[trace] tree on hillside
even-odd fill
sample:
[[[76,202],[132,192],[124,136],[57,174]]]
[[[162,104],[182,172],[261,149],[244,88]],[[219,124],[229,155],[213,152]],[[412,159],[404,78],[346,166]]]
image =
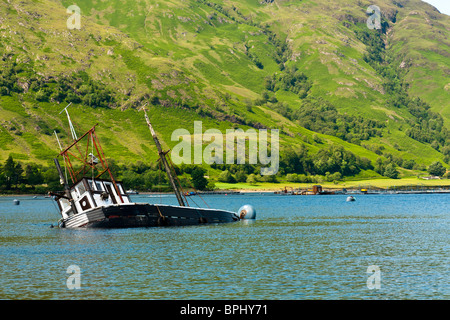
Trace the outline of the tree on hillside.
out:
[[[22,178],[23,169],[20,163],[16,163],[13,159],[11,155],[10,155],[6,161],[6,162],[3,168],[4,180],[6,190],[10,190],[13,184],[16,186],[21,182]]]
[[[4,184],[5,186],[6,178],[3,171],[3,167],[0,163],[0,189],[3,188]]]
[[[218,178],[219,182],[232,183],[236,183],[236,181],[234,177],[230,172],[231,171],[225,170],[220,174]]]
[[[384,176],[388,177],[392,179],[397,179],[399,175],[399,173],[396,168],[396,166],[392,163],[390,163],[385,167],[384,172]]]
[[[237,171],[235,175],[237,183],[238,182],[246,182],[248,176],[247,175],[244,171]]]
[[[428,173],[433,176],[437,176],[441,177],[442,176],[446,173],[446,169],[442,164],[441,162],[437,161],[430,165],[428,169]]]
[[[128,189],[132,189],[143,190],[142,186],[144,185],[144,181],[143,176],[142,176],[135,172],[130,170],[128,170],[123,173],[122,180],[124,186]]]
[[[25,167],[25,177],[26,183],[33,186],[42,184],[44,180],[43,176],[41,172],[41,168],[38,165],[34,164],[30,164]]]
[[[251,185],[253,185],[257,183],[257,179],[255,174],[250,174],[247,178],[246,182],[250,184]]]
[[[204,169],[200,167],[197,167],[192,170],[191,177],[192,183],[195,189],[200,190],[205,190],[208,184],[208,182],[206,178],[204,177],[205,171]]]

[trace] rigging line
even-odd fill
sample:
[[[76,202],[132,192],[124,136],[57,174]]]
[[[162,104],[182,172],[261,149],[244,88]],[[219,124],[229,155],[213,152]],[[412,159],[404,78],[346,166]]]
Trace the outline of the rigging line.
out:
[[[54,130],[54,133],[59,146],[60,150],[63,151],[63,149],[57,134],[56,130]]]
[[[182,187],[180,180],[179,180],[177,175],[170,158],[169,157],[169,161],[170,169],[173,170],[173,176],[175,176],[175,178],[181,191],[182,196],[184,199],[188,207],[190,207],[189,201],[188,200]]]
[[[191,199],[194,203],[196,206],[200,208],[200,207],[191,197]]]
[[[69,125],[69,129],[71,134],[74,141],[77,141],[78,139],[75,129],[70,117],[68,110],[68,107],[73,103],[69,103],[59,114],[60,114],[65,111],[66,114],[68,119]],[[75,146],[79,153],[80,153],[80,157],[83,158],[83,154],[78,145],[77,143]],[[85,163],[83,169],[83,174],[85,173],[84,168],[85,170]],[[69,133],[68,136],[70,137]],[[69,143],[70,145],[70,142]],[[80,171],[81,173],[81,170]]]
[[[161,161],[158,160],[158,189],[160,201],[161,204],[162,202],[161,185],[161,176],[162,166]]]
[[[204,218],[204,217],[199,211],[196,207],[195,209],[196,211],[200,217],[200,218]]]
[[[198,194],[198,190],[195,189],[195,188],[189,180],[188,181],[189,185],[196,191],[196,193],[200,198],[206,205],[209,209],[210,207],[202,197]],[[170,163],[173,169],[174,170],[175,170],[172,162],[170,158],[169,159]],[[183,191],[183,195],[186,200],[187,203],[187,199]],[[193,200],[192,201],[199,207],[197,203]],[[180,187],[180,189],[181,187],[182,189],[181,184],[179,181]],[[177,179],[178,180],[177,176],[175,174],[175,176]]]
[[[158,206],[159,205],[155,205],[155,207],[156,207],[161,218],[165,218],[164,217],[161,212]]]
[[[188,181],[191,187],[196,191],[196,196],[197,194],[204,203],[205,203],[208,208],[210,208],[210,207],[206,202],[200,195],[198,192],[199,191],[195,189],[195,188],[190,181]]]
[[[206,201],[202,198],[198,192],[196,193],[200,198],[204,203],[205,203],[208,208],[210,208],[210,207]]]
[[[61,217],[61,215],[60,211],[56,205],[56,201],[52,201],[54,200],[53,197],[51,201],[52,203],[52,204],[56,211],[59,217],[60,215]]]
[[[182,193],[188,207],[190,207],[189,201],[188,200],[186,196],[184,191],[183,190],[181,186],[181,185],[180,183],[180,188],[182,191]]]
[[[62,146],[58,136],[56,130],[54,130],[54,133],[60,149],[60,151],[63,151],[63,147]],[[65,176],[66,181],[68,181],[67,170],[67,168],[65,164],[65,160],[64,162]]]
[[[94,160],[94,138],[92,134],[91,135],[92,141],[91,152],[92,158],[91,156],[92,164],[92,180],[94,184],[94,165],[95,167]]]
[[[64,161],[65,176],[66,182],[70,181],[68,179],[68,173],[66,161]]]
[[[173,175],[175,178],[181,191],[181,194],[185,201],[188,207],[190,206],[184,191],[182,187],[181,183],[178,178],[178,176],[176,173],[174,166],[170,157],[165,158],[168,159],[169,169],[173,170],[172,174],[173,173],[174,173]]]
[[[75,130],[73,125],[69,114],[67,108],[73,103],[71,102],[58,114],[61,114],[64,110],[66,114],[68,119],[69,125],[70,130],[72,135],[73,140],[78,140]]]
[[[69,181],[68,178],[68,171],[67,162],[66,155],[64,152],[63,156],[64,160],[65,176],[67,182]],[[70,137],[69,132],[67,132],[68,138]],[[70,139],[69,141],[69,146],[70,144]]]
[[[185,200],[189,207],[189,204],[187,198],[179,180],[177,175],[175,173],[175,177],[178,182],[179,186],[182,191],[182,194]],[[175,169],[172,161],[170,157],[169,158],[169,163],[172,169],[175,171]],[[202,197],[196,192],[204,203],[205,203],[208,208],[210,208],[210,207]],[[194,186],[193,186],[189,180],[188,181],[188,182],[194,190],[199,191],[197,190],[196,190]],[[196,207],[200,207],[193,199],[191,200],[198,206]]]
[[[170,157],[169,158],[169,162],[170,166],[174,172],[175,173],[174,175],[178,183],[178,185],[182,192],[182,194],[188,206],[189,206],[189,204],[186,196],[181,184],[180,180],[179,180],[175,170],[174,166]]]

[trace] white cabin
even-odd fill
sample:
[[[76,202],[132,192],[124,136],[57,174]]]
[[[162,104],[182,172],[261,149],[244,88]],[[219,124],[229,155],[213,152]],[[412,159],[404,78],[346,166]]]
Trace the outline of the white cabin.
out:
[[[107,180],[86,178],[83,178],[74,185],[74,186],[69,189],[72,197],[75,208],[77,214],[99,207],[125,203],[126,204],[131,203],[130,199],[123,187],[122,183],[116,181],[116,185],[119,192],[115,189],[113,182]],[[75,214],[71,204],[67,198],[61,197],[57,202],[63,218],[66,219]]]

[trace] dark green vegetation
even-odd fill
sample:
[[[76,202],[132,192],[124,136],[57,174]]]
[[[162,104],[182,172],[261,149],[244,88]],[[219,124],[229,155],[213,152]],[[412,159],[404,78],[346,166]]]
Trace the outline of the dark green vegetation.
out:
[[[433,162],[428,169],[428,172],[433,176],[442,176],[446,173],[446,169],[445,168],[442,164],[443,163],[437,162]]]
[[[450,92],[450,50],[449,37],[450,19],[419,0],[401,1],[380,0],[375,2],[382,10],[382,30],[369,30],[366,26],[366,8],[372,3],[357,0],[335,1],[316,0],[294,1],[171,0],[77,1],[82,13],[82,30],[68,30],[66,7],[74,3],[68,1],[28,0],[20,2],[1,1],[2,28],[0,32],[0,161],[5,162],[10,155],[21,164],[23,181],[10,179],[8,188],[36,185],[37,177],[26,180],[25,172],[41,172],[43,183],[51,183],[52,178],[43,174],[52,168],[51,160],[59,151],[54,130],[65,146],[70,143],[65,114],[58,114],[69,102],[72,119],[79,134],[99,122],[98,134],[108,157],[114,159],[118,175],[129,188],[152,189],[161,183],[155,180],[157,155],[140,109],[147,102],[151,119],[166,150],[178,143],[170,140],[174,129],[184,128],[192,132],[193,121],[203,121],[203,129],[256,128],[280,129],[281,160],[279,175],[272,177],[259,177],[259,166],[218,165],[198,167],[179,171],[186,187],[193,183],[197,189],[212,188],[214,182],[335,181],[349,178],[401,177],[427,174],[426,169],[436,161],[447,167],[450,161]],[[136,169],[141,163],[146,169]]]
[[[406,131],[407,136],[424,143],[430,143],[432,147],[438,150],[444,146],[448,145],[450,137],[448,130],[444,126],[444,120],[441,115],[431,111],[430,105],[418,97],[411,97],[408,93],[409,84],[405,81],[401,68],[392,66],[395,65],[392,53],[387,51],[381,33],[377,32],[370,32],[365,29],[356,29],[357,36],[367,47],[368,52],[363,57],[364,61],[371,65],[382,78],[383,89],[388,94],[387,105],[392,109],[406,109],[414,118],[407,121],[410,126]],[[449,162],[448,157],[446,162]]]
[[[393,179],[397,179],[399,175],[396,163],[389,161],[384,161],[379,157],[374,168],[367,158],[360,158],[340,147],[332,147],[321,150],[313,157],[309,156],[306,150],[301,150],[297,152],[290,150],[286,152],[280,164],[280,171],[278,175],[260,176],[260,166],[250,165],[223,165],[213,164],[209,170],[196,165],[188,165],[174,166],[177,178],[184,192],[191,189],[206,191],[216,190],[215,181],[229,183],[245,182],[251,184],[260,182],[279,183],[282,178],[287,182],[306,183],[339,182],[346,176],[356,175],[364,170],[374,170],[381,175]],[[45,194],[49,191],[62,191],[59,177],[53,165],[25,164],[14,160],[10,155],[5,163],[0,165],[0,192],[12,194],[25,193]],[[109,158],[108,163],[116,178],[124,183],[128,188],[142,191],[165,192],[171,191],[165,171],[153,162],[149,165],[140,161],[130,165],[120,164]],[[430,175],[442,177],[446,175],[446,168],[439,162],[433,162],[427,170]]]

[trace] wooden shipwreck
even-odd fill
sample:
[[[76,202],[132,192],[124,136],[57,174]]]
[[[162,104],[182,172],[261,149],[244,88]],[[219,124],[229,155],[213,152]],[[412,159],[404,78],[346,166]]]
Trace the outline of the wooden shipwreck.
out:
[[[72,143],[63,149],[60,144],[61,151],[54,161],[64,188],[64,192],[50,192],[58,205],[61,215],[59,222],[59,228],[115,228],[194,225],[210,223],[226,223],[240,220],[239,216],[234,212],[216,209],[193,207],[187,206],[184,197],[177,182],[176,174],[167,158],[167,153],[162,150],[161,145],[145,111],[145,117],[153,139],[157,147],[159,155],[177,199],[179,206],[171,205],[133,202],[121,182],[116,181],[109,167],[102,148],[96,133],[96,125],[78,138],[73,128],[66,106],[66,111],[73,139]],[[59,157],[63,158],[65,173],[59,162]]]

